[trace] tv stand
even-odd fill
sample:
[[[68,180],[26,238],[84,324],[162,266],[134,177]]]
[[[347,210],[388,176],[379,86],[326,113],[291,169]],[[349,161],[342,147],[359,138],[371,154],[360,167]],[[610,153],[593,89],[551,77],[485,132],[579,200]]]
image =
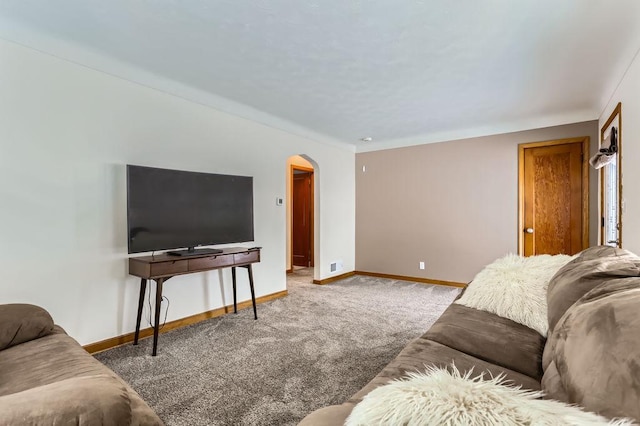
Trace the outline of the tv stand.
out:
[[[220,249],[210,248],[198,248],[190,247],[189,249],[183,250],[168,251],[166,255],[184,257],[205,255],[214,254],[219,254],[224,251]]]
[[[136,326],[134,337],[134,345],[138,344],[142,314],[145,298],[147,279],[156,281],[154,323],[152,356],[156,356],[159,330],[160,326],[160,311],[162,296],[163,283],[174,276],[208,271],[230,267],[232,271],[234,313],[237,313],[236,290],[236,268],[240,267],[247,270],[253,305],[254,317],[257,321],[257,314],[253,281],[252,264],[260,261],[260,247],[246,248],[225,248],[216,254],[203,254],[198,250],[197,254],[181,257],[165,254],[152,256],[134,257],[129,258],[129,274],[141,277]]]

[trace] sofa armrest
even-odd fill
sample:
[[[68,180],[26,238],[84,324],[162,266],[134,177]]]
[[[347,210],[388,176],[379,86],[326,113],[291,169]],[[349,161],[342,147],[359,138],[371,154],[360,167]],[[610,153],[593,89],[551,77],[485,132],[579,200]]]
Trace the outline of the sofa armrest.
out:
[[[340,426],[344,425],[345,421],[353,409],[356,404],[348,403],[343,403],[345,404],[328,406],[315,411],[306,416],[297,426]]]
[[[12,346],[32,340],[51,334],[54,328],[53,320],[48,312],[44,309],[35,305],[25,304],[5,304],[0,306],[0,350],[6,349]]]
[[[116,378],[106,375],[79,377],[68,379],[0,397],[0,411],[2,415],[1,424],[14,425],[36,425],[49,426],[66,425],[89,426],[95,425],[112,426],[124,426],[132,424],[132,414],[129,396],[126,387]]]

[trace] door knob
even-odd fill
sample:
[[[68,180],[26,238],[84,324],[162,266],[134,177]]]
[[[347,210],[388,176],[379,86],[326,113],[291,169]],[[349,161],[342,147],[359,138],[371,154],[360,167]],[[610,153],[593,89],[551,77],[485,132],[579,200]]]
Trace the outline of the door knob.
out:
[[[532,228],[527,228],[526,227],[525,232],[529,234],[533,234],[534,233],[534,229]]]

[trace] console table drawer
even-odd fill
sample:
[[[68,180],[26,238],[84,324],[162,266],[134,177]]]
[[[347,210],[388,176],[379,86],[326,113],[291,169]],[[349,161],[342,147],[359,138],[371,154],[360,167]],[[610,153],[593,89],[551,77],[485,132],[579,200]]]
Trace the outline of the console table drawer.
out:
[[[260,258],[260,252],[258,251],[249,251],[251,252],[238,253],[234,254],[234,263],[237,264],[243,264],[250,263],[259,262]]]
[[[194,259],[189,260],[189,270],[192,271],[204,269],[218,268],[231,265],[235,262],[232,254],[222,254],[220,255],[212,255],[212,256]]]
[[[188,272],[188,260],[178,260],[176,261],[172,261],[152,263],[151,266],[151,276],[158,276],[179,273]]]

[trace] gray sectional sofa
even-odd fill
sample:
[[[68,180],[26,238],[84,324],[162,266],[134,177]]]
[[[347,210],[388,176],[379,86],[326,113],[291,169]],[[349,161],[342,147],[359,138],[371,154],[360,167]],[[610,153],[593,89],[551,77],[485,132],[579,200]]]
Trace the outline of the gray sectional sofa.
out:
[[[73,339],[66,334],[62,328],[55,326],[48,312],[37,306],[25,304],[0,305],[0,425],[133,425],[162,425],[163,423],[142,398],[113,372],[91,356]]]
[[[299,426],[319,426],[342,425],[356,404],[372,390],[412,371],[425,371],[425,364],[448,368],[453,361],[460,372],[473,368],[476,373],[488,370],[494,377],[502,373],[514,384],[527,389],[545,391],[546,397],[577,405],[609,418],[626,417],[640,421],[640,258],[625,250],[603,246],[587,249],[558,271],[550,282],[547,295],[549,327],[548,339],[528,327],[496,315],[453,303],[432,327],[421,337],[413,341],[370,382],[343,404],[323,408],[313,412],[303,419]]]

